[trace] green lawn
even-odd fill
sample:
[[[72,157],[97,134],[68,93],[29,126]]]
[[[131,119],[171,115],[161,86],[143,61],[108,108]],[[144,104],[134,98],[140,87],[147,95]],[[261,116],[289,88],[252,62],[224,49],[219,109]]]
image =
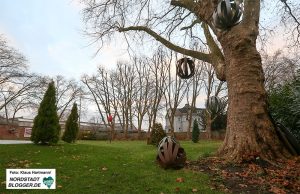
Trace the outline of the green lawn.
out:
[[[199,193],[221,193],[210,189],[208,176],[204,174],[183,169],[181,170],[162,170],[155,162],[156,148],[141,141],[119,141],[110,143],[106,141],[80,141],[75,144],[68,144],[60,143],[59,145],[50,147],[33,145],[0,145],[0,194],[5,193],[42,193],[48,193],[52,192],[69,194],[74,193],[131,193],[154,193],[158,194],[163,193],[192,193],[192,189],[197,189]],[[5,168],[56,168],[56,190],[49,191],[43,190],[5,190]],[[201,156],[205,156],[215,151],[221,142],[205,141],[196,144],[182,141],[181,144],[187,152],[188,160],[194,160]],[[176,178],[183,178],[185,182],[176,182]]]

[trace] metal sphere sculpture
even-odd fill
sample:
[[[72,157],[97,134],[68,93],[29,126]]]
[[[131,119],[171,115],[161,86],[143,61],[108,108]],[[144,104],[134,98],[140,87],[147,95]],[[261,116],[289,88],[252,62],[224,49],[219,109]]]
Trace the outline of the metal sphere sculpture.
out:
[[[225,30],[234,26],[240,23],[241,21],[242,12],[242,8],[233,0],[221,0],[218,4],[217,9],[214,11],[213,16],[213,22],[215,27],[221,30]]]
[[[160,141],[158,148],[158,151],[156,159],[160,166],[165,169],[167,168],[171,168],[178,169],[183,168],[186,160],[186,154],[184,150],[180,145],[173,137],[169,136],[165,137]]]
[[[189,58],[185,57],[177,61],[176,68],[176,72],[179,77],[183,79],[187,79],[193,76],[195,72],[195,66],[194,61]]]

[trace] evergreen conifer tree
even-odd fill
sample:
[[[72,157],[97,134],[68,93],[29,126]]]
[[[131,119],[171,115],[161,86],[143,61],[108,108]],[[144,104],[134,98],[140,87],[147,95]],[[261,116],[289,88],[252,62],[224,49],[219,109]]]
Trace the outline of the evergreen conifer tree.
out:
[[[71,113],[68,118],[66,122],[65,129],[65,131],[63,135],[62,140],[69,143],[75,142],[76,139],[78,134],[79,129],[78,122],[78,112],[77,105],[75,102],[72,108]]]
[[[150,141],[149,143],[154,145],[158,146],[158,145],[162,138],[166,137],[166,134],[164,130],[163,129],[162,125],[159,123],[155,123],[152,128],[152,129],[150,137]]]
[[[193,125],[192,136],[192,140],[195,144],[196,143],[199,141],[199,136],[200,132],[197,120],[194,120]]]
[[[36,144],[40,143],[43,144],[55,144],[58,142],[59,138],[60,130],[59,119],[57,114],[56,101],[56,93],[55,89],[54,82],[50,82],[52,83],[49,83],[48,88],[39,107],[38,111],[38,115],[35,117],[33,126],[32,130],[31,141],[32,141]]]

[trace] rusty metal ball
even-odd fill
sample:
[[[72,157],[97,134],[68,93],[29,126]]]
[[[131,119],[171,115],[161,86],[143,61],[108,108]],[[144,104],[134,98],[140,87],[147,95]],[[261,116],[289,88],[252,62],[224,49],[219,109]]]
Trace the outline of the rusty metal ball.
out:
[[[158,148],[157,155],[156,159],[159,165],[164,168],[171,168],[178,169],[183,168],[186,160],[186,154],[184,150],[180,145],[178,141],[176,141],[173,137],[169,136],[165,137],[160,141]]]
[[[195,65],[193,60],[189,58],[185,57],[177,61],[176,68],[176,72],[179,77],[183,79],[187,79],[192,77],[194,75],[195,71]]]

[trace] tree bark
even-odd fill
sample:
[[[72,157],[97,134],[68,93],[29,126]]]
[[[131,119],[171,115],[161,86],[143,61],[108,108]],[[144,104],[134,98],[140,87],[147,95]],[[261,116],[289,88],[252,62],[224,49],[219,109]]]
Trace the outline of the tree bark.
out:
[[[228,111],[227,128],[224,142],[218,152],[220,156],[223,156],[231,161],[243,161],[249,159],[250,156],[256,156],[269,161],[279,158],[285,158],[291,156],[277,136],[274,125],[271,121],[268,112],[267,99],[266,92],[264,88],[264,76],[262,68],[261,58],[256,48],[256,38],[251,31],[241,28],[236,29],[225,33],[219,39],[223,47],[226,63],[226,74],[228,89]]]
[[[212,138],[212,130],[211,125],[212,127],[212,120],[211,115],[212,114],[208,113],[206,126],[207,137],[210,141]]]
[[[187,131],[186,135],[186,139],[189,140],[191,139],[191,130],[190,130],[193,119],[192,118],[192,114],[194,110],[193,107],[191,107],[187,114],[188,119],[189,117]]]

